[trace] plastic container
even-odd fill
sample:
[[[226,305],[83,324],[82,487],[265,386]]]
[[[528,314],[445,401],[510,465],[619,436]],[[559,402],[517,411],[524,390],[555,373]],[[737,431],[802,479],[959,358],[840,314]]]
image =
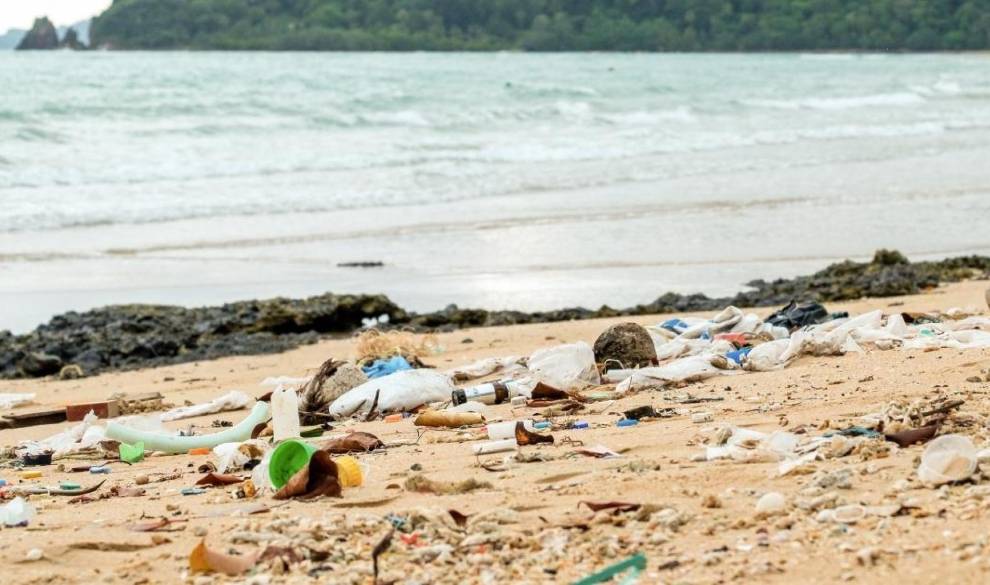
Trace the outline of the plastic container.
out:
[[[342,456],[333,460],[336,465],[338,473],[338,478],[342,488],[362,486],[364,475],[359,463],[355,458],[348,456]]]
[[[489,438],[494,441],[506,439],[515,439],[515,429],[518,422],[523,422],[524,426],[527,430],[534,431],[536,430],[531,419],[520,421],[508,421],[496,423],[489,423],[486,427]]]
[[[922,455],[917,472],[920,480],[925,483],[937,485],[962,480],[970,477],[977,469],[977,450],[969,438],[955,434],[949,434],[937,438],[929,443]]]
[[[273,433],[275,442],[280,442],[288,439],[299,438],[301,431],[300,427],[298,397],[294,390],[284,387],[279,387],[272,393],[271,400]]]
[[[459,405],[470,401],[477,402],[488,405],[505,403],[511,398],[509,389],[507,385],[500,382],[494,382],[463,389],[453,390],[451,398],[454,405]]]
[[[0,521],[7,526],[24,526],[30,523],[36,515],[36,510],[29,502],[20,497],[17,497],[0,508]]]
[[[268,475],[275,489],[280,489],[300,470],[308,464],[313,455],[318,449],[314,446],[301,441],[290,440],[280,443],[272,453],[268,468]]]
[[[471,447],[475,455],[490,454],[515,450],[517,448],[517,444],[515,438],[487,442]]]
[[[39,478],[43,475],[41,471],[25,471],[20,473],[20,479],[34,479]]]

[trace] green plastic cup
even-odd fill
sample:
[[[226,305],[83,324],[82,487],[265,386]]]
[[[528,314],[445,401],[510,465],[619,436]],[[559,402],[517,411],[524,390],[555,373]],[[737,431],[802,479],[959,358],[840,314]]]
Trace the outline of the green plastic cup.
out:
[[[269,477],[275,489],[280,489],[299,471],[309,464],[310,459],[318,449],[314,446],[304,442],[293,440],[286,440],[276,447],[269,462]]]

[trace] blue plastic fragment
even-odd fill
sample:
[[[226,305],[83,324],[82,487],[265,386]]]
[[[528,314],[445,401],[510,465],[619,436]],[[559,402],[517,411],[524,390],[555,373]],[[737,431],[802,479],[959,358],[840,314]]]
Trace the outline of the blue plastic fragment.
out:
[[[577,421],[572,424],[571,428],[574,429],[587,429],[589,426],[588,422],[584,421]]]
[[[112,469],[108,466],[94,466],[89,469],[90,473],[95,474],[110,474]]]
[[[3,487],[7,485],[7,484],[6,480],[2,479],[0,479],[0,487]]]
[[[744,358],[752,351],[753,347],[746,347],[741,349],[727,353],[726,357],[732,360],[737,364],[741,365]]]
[[[640,422],[635,419],[621,419],[616,423],[618,427],[627,427],[636,425]]]
[[[371,379],[379,378],[401,371],[414,369],[403,356],[395,356],[386,360],[382,359],[377,360],[368,366],[363,366],[362,371]]]
[[[537,430],[543,430],[548,429],[552,426],[550,422],[548,421],[541,421],[533,424],[533,427]]]

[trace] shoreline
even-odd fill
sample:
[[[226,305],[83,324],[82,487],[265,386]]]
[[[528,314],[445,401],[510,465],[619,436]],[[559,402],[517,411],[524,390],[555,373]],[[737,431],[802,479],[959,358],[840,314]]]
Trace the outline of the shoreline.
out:
[[[990,278],[990,256],[970,256],[912,263],[897,251],[878,250],[869,263],[847,261],[833,264],[811,275],[771,281],[757,280],[747,283],[750,289],[728,297],[711,298],[703,294],[665,293],[649,303],[618,309],[604,305],[598,309],[574,308],[532,312],[462,308],[452,305],[440,311],[419,314],[405,310],[383,295],[337,295],[330,293],[305,299],[281,298],[230,303],[217,307],[188,308],[160,305],[116,305],[81,313],[67,312],[21,336],[0,331],[0,378],[77,377],[103,372],[215,359],[228,356],[278,353],[319,340],[320,336],[349,334],[371,325],[389,328],[406,328],[416,331],[450,331],[458,329],[717,310],[729,305],[747,308],[783,306],[791,301],[830,303],[858,299],[917,294],[945,283]]]

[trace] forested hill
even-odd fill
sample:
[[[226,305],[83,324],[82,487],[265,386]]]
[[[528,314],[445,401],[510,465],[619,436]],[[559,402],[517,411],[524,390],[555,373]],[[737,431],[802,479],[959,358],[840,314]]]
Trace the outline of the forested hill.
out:
[[[93,45],[121,49],[410,50],[474,50],[725,51],[800,50],[973,50],[990,48],[990,0],[115,0],[112,6],[92,23]]]

